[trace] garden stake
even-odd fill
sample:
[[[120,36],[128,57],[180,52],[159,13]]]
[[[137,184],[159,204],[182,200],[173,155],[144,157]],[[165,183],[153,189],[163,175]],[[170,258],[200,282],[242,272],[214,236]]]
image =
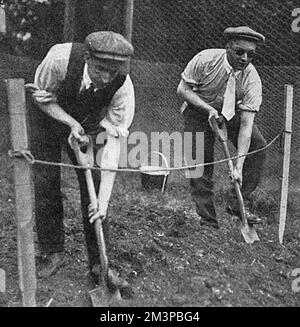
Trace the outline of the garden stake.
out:
[[[283,164],[282,173],[282,177],[281,196],[280,205],[279,228],[279,241],[282,246],[283,243],[283,239],[286,221],[287,210],[288,196],[289,173],[290,165],[291,146],[292,134],[292,123],[293,101],[293,85],[285,85],[284,89],[285,111],[285,120],[284,141]]]

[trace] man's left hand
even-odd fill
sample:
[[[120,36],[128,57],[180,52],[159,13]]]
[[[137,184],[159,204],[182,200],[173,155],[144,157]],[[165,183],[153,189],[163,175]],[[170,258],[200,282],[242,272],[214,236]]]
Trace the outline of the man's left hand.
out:
[[[73,142],[77,142],[78,143],[80,147],[85,146],[89,144],[89,139],[88,135],[84,134],[79,137],[81,138],[77,138],[73,136],[75,135],[71,132],[68,137],[68,142],[71,147],[73,146]]]
[[[95,207],[90,203],[88,207],[89,222],[92,223],[93,223],[98,219],[105,220],[106,216],[106,211],[108,211],[101,206],[100,205],[98,201],[98,206],[97,208]]]
[[[242,173],[242,168],[240,168],[236,166],[235,166],[233,170],[233,176],[232,176],[234,180],[238,181],[238,182],[241,188],[242,184],[242,178],[243,180]]]

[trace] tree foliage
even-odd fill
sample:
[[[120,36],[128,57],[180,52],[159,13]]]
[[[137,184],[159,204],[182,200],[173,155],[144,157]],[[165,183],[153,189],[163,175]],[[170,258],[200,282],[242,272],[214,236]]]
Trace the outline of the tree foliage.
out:
[[[30,56],[36,58],[40,58],[44,56],[49,47],[55,43],[65,41],[83,41],[86,35],[91,32],[98,30],[106,30],[110,29],[122,34],[123,26],[123,16],[124,0],[2,0],[2,7],[6,10],[8,30],[6,37],[6,49],[13,54]],[[72,11],[65,16],[65,4],[70,1],[68,4]]]
[[[64,7],[64,2],[57,0],[2,0],[2,6],[5,10],[7,18],[7,33],[5,43],[7,50],[12,53],[18,55],[25,55],[37,58],[42,57],[50,46],[62,38]]]

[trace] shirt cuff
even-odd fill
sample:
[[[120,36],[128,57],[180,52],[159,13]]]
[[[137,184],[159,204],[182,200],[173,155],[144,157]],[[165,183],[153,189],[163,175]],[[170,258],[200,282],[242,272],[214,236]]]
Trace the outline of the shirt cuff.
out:
[[[195,79],[189,78],[184,74],[184,71],[181,75],[181,78],[188,84],[190,84],[194,86],[195,84],[195,86],[198,85],[197,81],[193,80]]]
[[[32,96],[36,102],[41,103],[46,103],[57,102],[57,98],[55,94],[51,92],[49,92],[45,90],[40,90],[35,84],[29,83],[25,85],[26,90],[30,91],[32,94]]]
[[[258,112],[259,111],[259,107],[254,106],[246,104],[240,103],[238,103],[238,109],[242,111]]]

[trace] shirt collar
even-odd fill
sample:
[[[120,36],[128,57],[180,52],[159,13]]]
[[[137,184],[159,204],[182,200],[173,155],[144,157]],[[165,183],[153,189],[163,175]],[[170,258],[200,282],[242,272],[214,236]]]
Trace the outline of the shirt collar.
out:
[[[228,74],[232,72],[233,72],[236,78],[240,75],[241,71],[240,70],[236,71],[235,72],[233,68],[229,63],[227,58],[227,54],[225,51],[224,62],[224,66]]]
[[[88,73],[88,68],[87,63],[85,63],[83,73],[82,80],[81,89],[88,89],[90,86],[92,82]],[[95,87],[94,91],[98,90]]]
[[[229,63],[227,58],[227,54],[225,51],[224,62],[224,66],[227,72],[227,73],[231,73],[233,69],[231,65]]]

